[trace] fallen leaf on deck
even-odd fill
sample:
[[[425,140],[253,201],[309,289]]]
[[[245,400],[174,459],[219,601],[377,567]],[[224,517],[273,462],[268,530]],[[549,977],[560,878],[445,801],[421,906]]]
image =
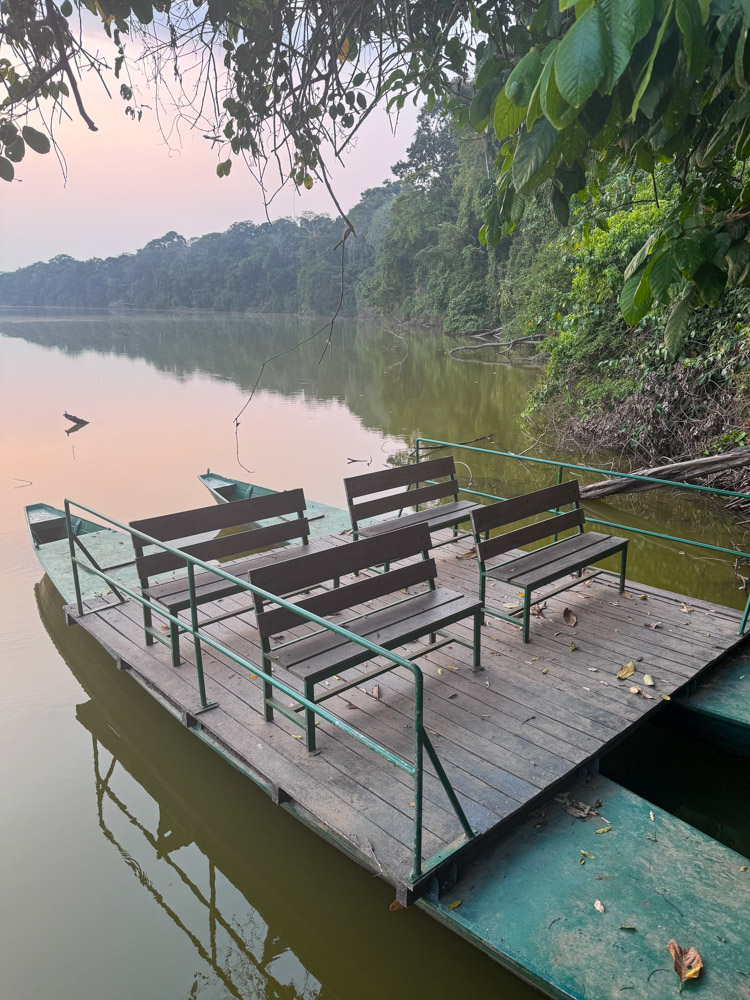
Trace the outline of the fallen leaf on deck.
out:
[[[644,622],[644,627],[654,630],[658,629],[663,626],[661,622]]]
[[[639,595],[639,597],[640,600],[647,600],[648,598],[648,596],[644,594]]]
[[[588,670],[588,671],[593,672],[598,672],[598,668],[593,668],[589,667]]]
[[[670,696],[665,694],[661,694],[660,697],[663,700],[668,701],[672,700]]]
[[[556,801],[560,802],[563,806],[568,814],[576,818],[586,818],[592,815],[600,815],[595,808],[597,807],[581,801],[572,799],[568,793],[562,793],[554,797]],[[587,852],[581,851],[582,855]],[[596,805],[602,804],[597,802]]]
[[[518,607],[517,602],[506,602],[502,605],[507,608],[514,608]]]
[[[655,820],[655,815],[653,811],[653,810],[649,812],[650,818],[650,819],[653,823]]]
[[[452,910],[456,908],[461,905],[462,900],[456,900],[454,901],[448,905],[448,910]]]
[[[674,969],[680,980],[681,985],[691,979],[696,979],[699,975],[700,971],[703,966],[702,960],[695,948],[691,947],[681,948],[673,938],[668,944],[667,949],[674,961]]]
[[[649,674],[644,674],[644,683],[648,686],[653,687],[654,685],[654,681],[651,675]]]
[[[595,909],[601,913],[604,913],[604,906],[601,902],[601,901],[597,899],[594,904]]]
[[[457,692],[451,693],[448,697],[449,700],[453,699],[457,697]]]
[[[571,652],[576,650],[578,649],[577,645],[573,644],[570,645],[570,650]]]
[[[548,668],[544,668],[542,671],[543,674],[547,674],[548,672]]]
[[[454,665],[446,664],[444,668],[455,671],[458,671],[459,668]]]
[[[163,630],[167,631],[169,630],[169,626],[165,625],[161,626],[160,628]]]
[[[405,909],[406,907],[397,900],[395,899],[389,904],[389,911],[396,911]]]
[[[636,931],[636,927],[632,925],[620,925],[619,929],[629,931]]]
[[[681,611],[684,613],[689,613],[693,611],[693,607],[689,606],[682,602],[681,607]]]
[[[597,834],[605,834],[611,831],[611,826],[606,826],[604,827],[599,829],[594,832]]]
[[[257,679],[258,675],[254,674],[250,674],[250,678],[253,679]]]
[[[743,872],[747,871],[748,867],[748,866],[744,865],[746,866],[741,866],[739,870],[741,871],[739,872]]]
[[[456,559],[467,559],[476,558],[476,553],[472,550],[462,554],[456,555]]]
[[[380,696],[379,685],[375,685],[372,691],[372,697],[376,699],[377,700],[379,700]]]
[[[621,596],[626,599],[631,600],[633,599],[632,595],[627,592],[623,592]]]
[[[594,861],[595,857],[595,856],[589,852],[585,850],[580,850],[580,853],[586,857]]]
[[[571,627],[575,626],[577,622],[577,618],[570,608],[565,608],[563,612],[563,619],[566,624]]]
[[[438,675],[442,675],[443,673],[443,669],[442,667],[438,667],[437,670]]]
[[[633,661],[630,661],[621,667],[617,674],[617,680],[624,680],[631,676],[635,671],[635,665]]]
[[[629,690],[631,694],[637,694],[635,695],[641,694],[641,689],[636,686],[630,686]]]
[[[300,734],[298,735],[292,735],[292,738],[296,740],[300,740],[302,739],[302,735]]]

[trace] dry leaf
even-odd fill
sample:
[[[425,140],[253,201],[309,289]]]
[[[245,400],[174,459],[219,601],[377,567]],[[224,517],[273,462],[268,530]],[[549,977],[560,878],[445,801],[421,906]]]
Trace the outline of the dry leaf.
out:
[[[639,694],[641,694],[640,688],[636,686],[631,686],[629,689],[630,693],[638,695]]]
[[[624,680],[631,676],[635,671],[635,663],[631,660],[620,668],[617,674],[617,680]]]
[[[380,694],[379,685],[376,684],[373,689],[372,692],[372,697],[376,699],[377,700],[379,700],[380,696]]]
[[[458,671],[459,668],[454,665],[449,664],[445,664],[445,668],[453,671]]]
[[[586,857],[592,860],[595,860],[595,856],[589,852],[585,850],[581,850],[580,853]]]
[[[456,698],[458,693],[456,692],[452,693],[448,696],[448,700]]]
[[[604,827],[599,829],[594,832],[597,834],[605,834],[611,831],[611,826],[606,826]]]
[[[461,905],[461,900],[455,900],[448,905],[448,910],[452,910],[456,908]]]
[[[665,694],[661,694],[660,697],[663,700],[668,701],[672,700],[670,696]]]
[[[748,866],[744,865],[746,866],[741,866],[739,870],[741,871],[739,872],[743,872],[747,871],[748,867]]]
[[[443,669],[442,667],[438,667],[437,670],[438,675],[442,675],[443,673]]]
[[[636,931],[636,927],[632,925],[620,925],[619,929],[623,930],[632,931]]]
[[[570,645],[570,650],[571,652],[576,650],[578,649],[577,645],[573,644]]]
[[[644,594],[639,595],[639,597],[640,600],[647,600],[648,598],[648,596]]]
[[[597,899],[594,904],[595,909],[601,913],[604,913],[605,908],[604,907],[604,906],[599,899]]]
[[[572,609],[566,607],[563,612],[563,619],[566,625],[571,627],[575,626],[577,622],[577,618],[575,614],[570,610]]]
[[[644,622],[644,627],[654,630],[658,629],[663,626],[661,622]]]
[[[548,672],[548,668],[544,668],[542,671],[543,674],[547,674]]]
[[[396,911],[405,909],[406,907],[397,900],[395,899],[389,904],[389,911]]]
[[[654,681],[651,675],[647,674],[644,674],[644,683],[648,686],[653,687],[654,685]]]
[[[692,947],[681,948],[673,938],[668,944],[667,949],[674,961],[674,969],[680,980],[681,985],[691,979],[697,978],[703,965],[702,959],[696,949]]]
[[[681,609],[683,613],[689,613],[693,611],[693,608],[689,606],[684,603],[681,604]]]
[[[650,815],[650,819],[653,823],[655,820],[655,815],[652,809],[649,814]]]

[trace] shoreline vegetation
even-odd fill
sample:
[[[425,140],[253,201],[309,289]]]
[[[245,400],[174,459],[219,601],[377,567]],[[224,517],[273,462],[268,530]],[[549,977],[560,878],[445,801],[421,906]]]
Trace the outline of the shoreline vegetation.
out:
[[[342,317],[383,318],[408,328],[434,327],[463,340],[450,353],[456,362],[496,363],[533,356],[545,369],[522,417],[532,431],[586,455],[603,449],[620,456],[622,467],[654,466],[728,452],[750,444],[750,288],[730,289],[718,304],[695,312],[677,358],[663,345],[668,308],[657,304],[632,328],[622,317],[619,301],[623,272],[658,220],[667,211],[679,180],[657,167],[658,197],[650,174],[637,169],[614,174],[595,201],[583,199],[564,228],[550,214],[544,185],[514,231],[490,248],[476,239],[493,185],[489,164],[496,154],[494,137],[459,128],[437,110],[422,112],[406,159],[393,167],[394,178],[366,191],[349,215],[357,233],[344,246]],[[0,275],[0,308],[43,308],[271,313],[331,317],[341,297],[342,255],[332,252],[341,239],[342,220],[305,212],[298,218],[260,224],[239,221],[228,230],[188,240],[173,230],[134,253],[79,262],[66,255]],[[722,486],[747,492],[750,474],[747,468],[718,473]]]

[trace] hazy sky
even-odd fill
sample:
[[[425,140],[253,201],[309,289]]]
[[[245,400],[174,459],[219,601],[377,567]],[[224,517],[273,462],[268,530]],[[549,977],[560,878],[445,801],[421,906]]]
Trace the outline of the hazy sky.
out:
[[[115,97],[110,101],[96,81],[86,81],[86,109],[100,130],[92,133],[80,120],[60,123],[55,133],[67,162],[67,184],[53,152],[42,157],[30,151],[16,169],[18,182],[0,182],[0,272],[65,253],[78,258],[103,257],[135,250],[172,229],[187,237],[223,230],[238,220],[264,221],[262,193],[240,160],[235,160],[230,176],[219,180],[214,171],[219,158],[201,132],[184,132],[176,149],[168,148],[160,134],[153,112],[145,111],[141,123],[134,123],[124,115],[124,104],[114,88]],[[394,137],[385,115],[373,116],[360,131],[357,148],[345,156],[345,168],[334,171],[336,194],[345,210],[355,204],[361,191],[382,182],[409,145],[417,114],[412,108],[403,115]],[[307,210],[334,214],[335,210],[325,189],[317,183],[313,189],[296,194],[291,187],[279,195],[271,207],[271,218],[298,215]],[[141,100],[149,104],[149,95],[144,93]]]

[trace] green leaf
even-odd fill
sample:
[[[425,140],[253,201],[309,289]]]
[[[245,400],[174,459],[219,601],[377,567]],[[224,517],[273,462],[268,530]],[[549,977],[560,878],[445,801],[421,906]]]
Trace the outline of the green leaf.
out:
[[[638,270],[624,283],[620,296],[620,307],[623,317],[628,324],[632,326],[636,324],[645,316],[648,311],[649,305],[643,302],[642,297],[637,306],[635,302],[635,296],[640,286],[642,277],[642,271]]]
[[[671,249],[667,249],[665,252],[656,257],[649,273],[649,285],[652,294],[657,301],[663,304],[668,304],[671,298],[669,292],[671,287],[682,280],[682,275],[676,263]]]
[[[673,357],[677,357],[681,350],[686,338],[688,322],[694,310],[694,302],[697,295],[697,289],[695,285],[689,284],[685,290],[670,314],[665,329],[665,346]]]
[[[14,176],[14,169],[13,165],[9,160],[2,156],[0,156],[0,179],[9,182],[13,180]]]
[[[574,24],[564,36],[555,55],[555,70],[557,85],[562,96],[573,107],[580,108],[595,90],[607,68],[609,50],[604,19],[598,4],[589,8]]]
[[[492,80],[500,76],[505,66],[504,61],[497,58],[489,58],[481,67],[476,78],[476,86],[478,90],[484,87]]]
[[[496,88],[489,85],[477,92],[472,101],[470,106],[469,117],[470,122],[476,131],[482,131],[487,127],[492,109],[493,102],[497,92]]]
[[[657,238],[657,233],[652,233],[643,245],[631,260],[625,269],[624,276],[627,281],[642,265],[649,253]]]
[[[705,261],[694,275],[694,281],[697,286],[704,301],[709,304],[716,305],[727,283],[727,272],[715,264]]]
[[[23,159],[26,150],[24,139],[19,135],[13,142],[6,145],[5,152],[6,157],[12,162],[17,163]]]
[[[534,125],[531,130],[524,130],[521,134],[515,154],[513,158],[512,173],[513,184],[517,190],[523,191],[546,162],[556,145],[559,135],[558,131],[548,122],[546,118],[540,118]]]
[[[649,31],[654,17],[654,5],[653,0],[638,0],[636,16],[634,27],[634,33],[633,44],[637,44]]]
[[[691,278],[702,264],[706,258],[700,238],[684,235],[674,242],[674,255],[676,263],[683,275],[687,278]]]
[[[554,67],[555,58],[550,58],[545,65],[543,73],[540,79],[540,95],[543,112],[552,124],[561,131],[575,120],[579,113],[578,109],[572,108],[559,92]]]
[[[543,79],[543,75],[537,83],[532,95],[528,106],[525,120],[526,128],[530,129],[533,125],[535,121],[542,117],[543,113],[540,90]]]
[[[231,170],[232,164],[231,158],[226,160],[218,163],[216,169],[217,176],[221,178],[228,176]]]
[[[525,118],[525,109],[518,107],[508,98],[503,89],[496,99],[494,122],[496,137],[501,142],[517,130]]]
[[[35,152],[39,154],[45,154],[50,151],[51,145],[49,138],[47,135],[29,126],[24,126],[22,130],[23,137],[27,145]]]
[[[610,93],[629,64],[635,39],[635,30],[639,4],[638,0],[600,0],[599,6],[609,40],[611,53],[606,66],[601,88],[606,93]]]
[[[634,121],[641,101],[649,85],[655,61],[663,40],[673,12],[674,0],[670,0],[666,13],[659,28],[651,54],[642,74],[634,100],[629,120]]]
[[[688,69],[693,79],[699,79],[704,72],[710,53],[706,44],[701,11],[698,0],[676,0],[676,20],[684,41],[684,46],[688,61]]]
[[[742,283],[747,276],[748,270],[750,263],[750,245],[744,239],[730,247],[726,254],[726,258],[728,262],[729,268],[728,278],[731,285],[738,285]]]
[[[516,106],[527,107],[532,94],[542,70],[542,62],[541,53],[538,48],[534,48],[525,55],[514,68],[505,84],[504,91],[506,95]]]
[[[72,3],[68,0],[64,0],[60,7],[60,12],[62,16],[67,18],[71,16],[73,12],[73,8]]]

